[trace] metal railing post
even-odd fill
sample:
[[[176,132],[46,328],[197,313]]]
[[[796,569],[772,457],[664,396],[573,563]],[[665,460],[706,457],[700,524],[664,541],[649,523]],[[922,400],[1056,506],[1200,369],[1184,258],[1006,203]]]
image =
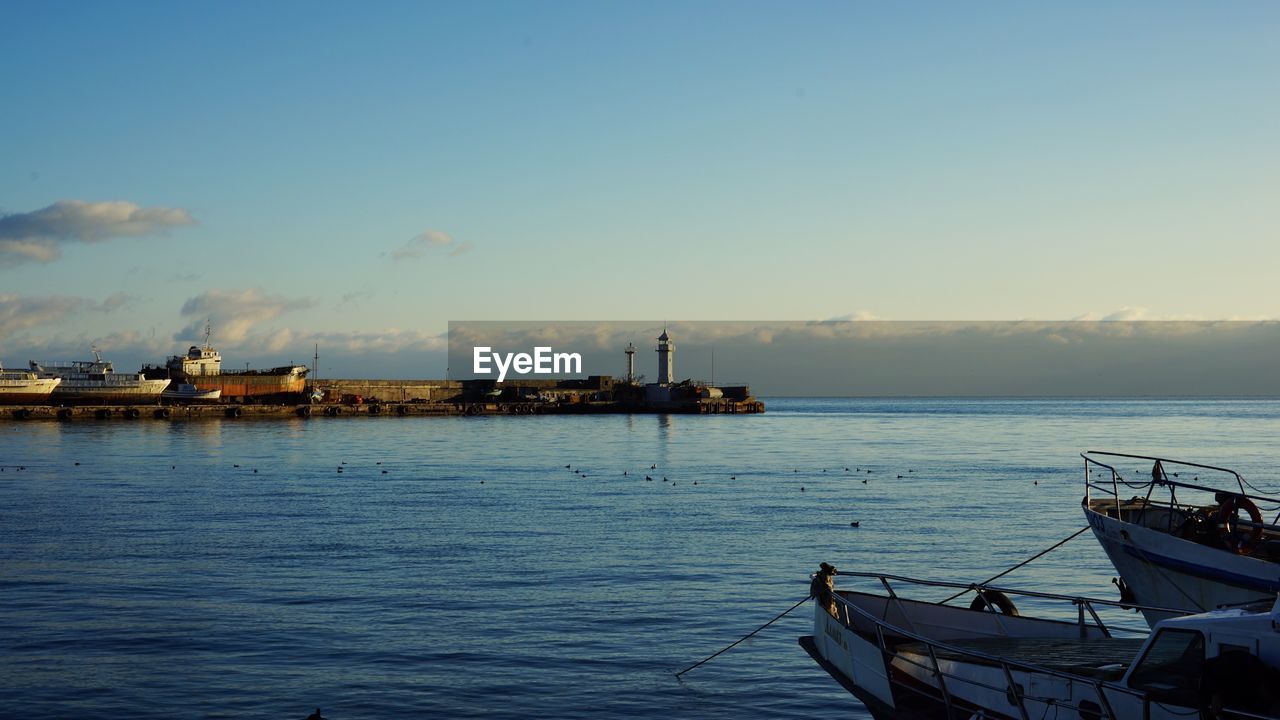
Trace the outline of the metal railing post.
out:
[[[1083,606],[1088,609],[1098,628],[1103,634],[1103,636],[1108,638],[1112,637],[1111,633],[1099,616],[1090,601],[1082,598]]]
[[[1019,692],[1007,662],[1001,661],[1001,667],[1008,683],[1009,692],[1016,700],[1022,720],[1030,720],[1029,715],[1025,706],[1022,693]]]
[[[1084,473],[1086,485],[1084,503],[1086,508],[1088,508],[1091,497],[1091,470],[1089,460],[1084,457]]]
[[[952,716],[952,706],[949,693],[946,684],[944,676],[942,672],[932,643],[926,643],[933,668],[933,672],[938,684],[942,697],[946,711],[946,715],[949,720]]]
[[[1098,697],[1100,705],[1105,714],[1104,717],[1107,720],[1115,720],[1116,716],[1114,710],[1105,694],[1105,689],[1101,680],[1097,680],[1094,687]]]

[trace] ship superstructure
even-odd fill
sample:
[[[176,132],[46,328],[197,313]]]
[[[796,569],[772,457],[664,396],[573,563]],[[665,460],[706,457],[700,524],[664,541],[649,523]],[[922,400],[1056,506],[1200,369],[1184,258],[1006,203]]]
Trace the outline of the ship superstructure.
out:
[[[141,373],[116,373],[111,362],[102,360],[97,349],[93,347],[94,360],[65,363],[48,363],[30,362],[30,372],[42,379],[60,379],[49,396],[49,401],[56,404],[147,404],[157,402],[160,394],[171,382],[167,379],[148,379]]]

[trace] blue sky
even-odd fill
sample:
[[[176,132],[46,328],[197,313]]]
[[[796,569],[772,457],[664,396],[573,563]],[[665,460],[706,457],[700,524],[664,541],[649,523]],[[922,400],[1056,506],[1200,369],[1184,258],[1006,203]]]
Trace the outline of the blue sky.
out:
[[[1280,266],[1280,94],[1280,6],[1273,3],[671,3],[5,3],[0,69],[6,100],[0,120],[0,357],[6,364],[84,354],[92,340],[132,363],[180,351],[209,315],[229,363],[302,361],[318,341],[347,376],[362,376],[372,355],[381,374],[440,375],[420,361],[452,319],[884,319],[1280,318],[1274,271]]]

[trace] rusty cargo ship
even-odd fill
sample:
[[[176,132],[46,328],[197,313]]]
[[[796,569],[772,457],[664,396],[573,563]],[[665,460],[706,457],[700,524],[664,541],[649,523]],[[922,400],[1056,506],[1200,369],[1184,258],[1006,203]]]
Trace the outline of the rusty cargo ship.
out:
[[[175,382],[194,385],[198,391],[219,391],[222,402],[296,402],[305,395],[307,366],[289,365],[260,370],[223,371],[221,354],[209,344],[209,329],[206,328],[205,344],[191,346],[186,354],[173,356],[161,367],[151,366],[143,370],[150,377],[167,377]]]

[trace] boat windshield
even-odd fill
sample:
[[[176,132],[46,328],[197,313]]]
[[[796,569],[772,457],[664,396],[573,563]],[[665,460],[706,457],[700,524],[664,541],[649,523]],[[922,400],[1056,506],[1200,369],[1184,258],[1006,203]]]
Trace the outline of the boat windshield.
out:
[[[1191,707],[1198,705],[1197,690],[1204,666],[1204,641],[1200,631],[1177,629],[1160,629],[1131,673],[1129,684],[1131,688],[1148,692],[1157,701]]]

